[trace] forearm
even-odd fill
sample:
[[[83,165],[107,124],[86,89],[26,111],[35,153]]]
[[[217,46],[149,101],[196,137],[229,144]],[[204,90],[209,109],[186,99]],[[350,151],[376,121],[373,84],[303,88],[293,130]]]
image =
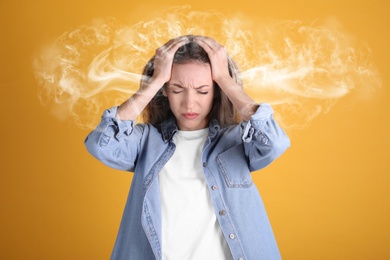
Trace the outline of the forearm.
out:
[[[127,100],[118,107],[116,117],[121,120],[136,120],[137,118],[162,86],[164,83],[158,81],[151,78],[149,80],[141,83],[141,86],[137,92],[135,93]]]
[[[219,80],[217,83],[229,99],[231,101],[243,120],[249,121],[251,117],[257,110],[259,106],[243,89],[240,85],[239,85],[230,77],[225,79]]]

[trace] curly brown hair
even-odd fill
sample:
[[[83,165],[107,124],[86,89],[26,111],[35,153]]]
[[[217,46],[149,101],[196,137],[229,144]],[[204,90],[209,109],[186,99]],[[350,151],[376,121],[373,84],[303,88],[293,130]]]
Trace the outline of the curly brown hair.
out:
[[[217,84],[214,82],[215,93],[212,107],[208,116],[209,120],[216,119],[222,128],[230,125],[237,124],[241,120],[237,112],[232,103]],[[148,104],[142,113],[142,118],[144,122],[149,123],[156,126],[169,118],[173,116],[168,100],[162,93],[162,89],[167,86],[165,84],[156,94]],[[174,64],[182,64],[192,62],[210,63],[208,55],[204,49],[192,40],[197,36],[188,35],[189,42],[178,49],[174,56],[173,61]],[[228,56],[228,67],[230,76],[242,87],[242,83],[240,73],[234,61]],[[143,78],[148,78],[152,76],[154,72],[154,60],[155,56],[153,56],[146,65],[143,70]]]

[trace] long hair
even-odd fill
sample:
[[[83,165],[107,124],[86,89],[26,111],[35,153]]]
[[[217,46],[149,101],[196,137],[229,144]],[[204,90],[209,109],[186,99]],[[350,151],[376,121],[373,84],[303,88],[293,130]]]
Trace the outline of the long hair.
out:
[[[232,103],[217,84],[214,81],[214,98],[212,106],[208,116],[209,120],[216,119],[222,128],[230,125],[237,124],[240,120],[240,118]],[[155,126],[173,116],[168,100],[162,93],[162,89],[166,86],[164,85],[156,94],[148,104],[142,113],[142,118],[145,123],[150,123]],[[175,54],[173,60],[173,64],[182,64],[190,62],[198,62],[211,64],[208,55],[204,49],[193,40],[196,36],[188,35],[190,42],[180,47]],[[238,68],[233,60],[228,55],[228,68],[230,76],[242,87],[242,83]],[[143,73],[143,78],[148,78],[152,76],[154,71],[154,61],[155,55],[148,62],[144,68]]]

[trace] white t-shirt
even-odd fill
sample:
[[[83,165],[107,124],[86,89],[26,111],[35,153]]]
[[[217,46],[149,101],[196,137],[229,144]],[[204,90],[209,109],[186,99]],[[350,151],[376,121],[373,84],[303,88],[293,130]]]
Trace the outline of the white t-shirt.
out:
[[[175,135],[173,140],[176,145],[176,150],[172,157],[163,168],[159,175],[161,200],[162,220],[162,248],[163,260],[193,260],[206,259],[221,260],[232,259],[232,257],[222,233],[213,208],[206,182],[202,169],[201,156],[203,147],[207,137],[208,129],[204,129],[193,131],[180,131]]]

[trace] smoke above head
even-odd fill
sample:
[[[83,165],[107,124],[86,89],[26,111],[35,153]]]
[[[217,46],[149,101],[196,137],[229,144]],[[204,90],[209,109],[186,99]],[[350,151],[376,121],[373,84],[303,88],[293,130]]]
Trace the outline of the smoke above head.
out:
[[[42,103],[51,105],[53,114],[58,118],[64,120],[70,117],[81,127],[90,128],[96,126],[103,109],[120,104],[138,89],[143,67],[154,54],[156,49],[172,38],[187,34],[206,35],[214,38],[224,46],[240,68],[245,90],[258,102],[268,102],[274,106],[278,119],[285,128],[302,128],[318,115],[328,112],[338,99],[352,92],[371,93],[381,85],[381,79],[374,65],[372,55],[368,46],[358,43],[348,34],[334,28],[335,20],[329,20],[317,25],[305,25],[299,21],[282,21],[262,23],[252,20],[248,17],[228,17],[216,12],[196,11],[187,6],[170,8],[161,12],[159,17],[131,25],[121,23],[113,18],[97,19],[72,31],[63,33],[50,46],[46,46],[36,57],[33,64],[39,87],[39,97]]]

